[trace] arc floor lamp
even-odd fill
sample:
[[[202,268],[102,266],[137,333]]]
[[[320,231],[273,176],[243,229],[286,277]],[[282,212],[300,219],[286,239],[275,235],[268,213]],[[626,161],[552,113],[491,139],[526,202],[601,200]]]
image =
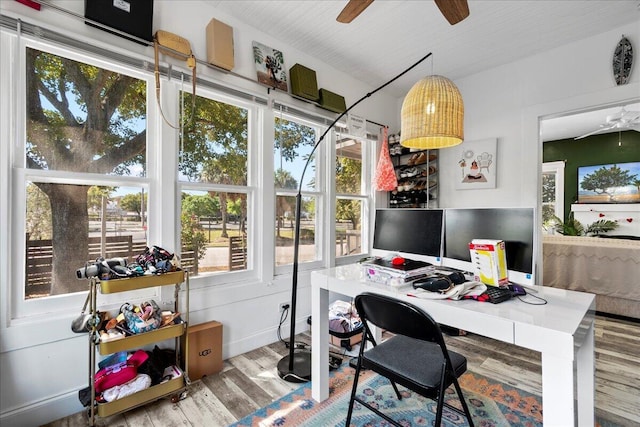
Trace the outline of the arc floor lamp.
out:
[[[406,147],[422,149],[432,149],[448,147],[462,142],[463,106],[459,91],[451,81],[441,76],[428,76],[417,83],[408,93],[403,104],[401,116],[401,144]],[[277,365],[278,375],[286,381],[295,382],[305,382],[311,380],[311,350],[295,348],[295,330],[298,278],[298,269],[302,199],[302,187],[305,173],[317,148],[331,129],[352,109],[363,101],[404,75],[433,54],[429,53],[390,80],[371,92],[367,93],[338,116],[321,135],[311,151],[300,178],[296,200],[291,302],[289,353],[280,360]]]

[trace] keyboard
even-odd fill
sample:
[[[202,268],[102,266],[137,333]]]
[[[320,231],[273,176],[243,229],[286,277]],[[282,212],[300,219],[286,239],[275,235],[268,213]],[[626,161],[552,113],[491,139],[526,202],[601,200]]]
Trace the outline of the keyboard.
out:
[[[512,294],[511,290],[507,288],[503,288],[495,286],[487,286],[485,293],[488,297],[488,301],[495,304],[508,300],[512,298]]]

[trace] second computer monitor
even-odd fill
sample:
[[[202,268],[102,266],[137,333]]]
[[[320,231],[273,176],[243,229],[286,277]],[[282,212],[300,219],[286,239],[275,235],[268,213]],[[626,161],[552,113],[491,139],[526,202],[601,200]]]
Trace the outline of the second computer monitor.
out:
[[[474,239],[492,239],[505,241],[507,265],[510,280],[517,283],[528,285],[534,285],[534,252],[534,208],[479,208],[463,209],[445,209],[445,221],[443,265],[456,268],[465,269],[472,266],[469,248],[469,243]]]

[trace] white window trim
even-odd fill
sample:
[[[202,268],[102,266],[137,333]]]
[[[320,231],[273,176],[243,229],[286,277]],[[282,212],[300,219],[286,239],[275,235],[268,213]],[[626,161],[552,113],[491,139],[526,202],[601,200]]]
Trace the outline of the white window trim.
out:
[[[182,191],[195,190],[203,191],[208,190],[247,194],[248,217],[246,222],[247,232],[248,262],[246,271],[221,272],[196,276],[190,276],[190,286],[192,290],[209,287],[215,285],[230,284],[248,280],[255,281],[260,280],[262,270],[261,257],[257,255],[262,253],[261,240],[256,231],[262,228],[257,227],[258,218],[262,218],[268,213],[263,211],[263,206],[258,199],[263,180],[260,168],[262,152],[259,148],[261,121],[260,107],[254,103],[251,103],[204,88],[199,87],[196,91],[197,95],[208,99],[242,108],[247,110],[248,141],[247,174],[247,186],[227,185],[212,183],[181,181],[178,177],[178,165],[177,154],[173,168],[176,172],[176,198],[175,243],[176,247],[181,247],[180,234],[181,227],[180,220],[181,206],[179,201]],[[177,147],[178,154],[181,147]],[[164,163],[160,169],[164,169]]]
[[[7,251],[11,289],[6,289],[9,303],[7,310],[7,325],[38,322],[54,313],[76,312],[82,305],[86,296],[83,292],[24,301],[24,290],[25,240],[19,237],[25,235],[24,213],[26,208],[25,185],[27,181],[52,182],[67,184],[83,184],[92,183],[96,185],[110,184],[124,186],[142,187],[148,191],[149,199],[153,199],[153,167],[150,160],[154,157],[154,145],[147,143],[147,177],[137,177],[67,172],[63,171],[30,169],[25,167],[26,117],[24,113],[26,108],[26,98],[24,89],[26,85],[26,65],[25,52],[28,47],[132,76],[146,82],[147,86],[147,102],[149,102],[149,94],[153,94],[154,83],[152,75],[133,68],[110,62],[86,53],[82,54],[26,36],[12,38],[12,45],[17,47],[10,59],[18,64],[11,73],[16,79],[6,79],[17,81],[14,97],[15,101],[13,109],[6,113],[12,115],[16,126],[10,147],[11,190],[9,198],[12,236],[11,251]],[[119,298],[141,299],[159,297],[158,289],[149,289],[119,296]],[[147,142],[156,140],[152,118],[147,115]],[[105,297],[100,300],[104,306],[111,307],[117,304],[115,297]],[[149,229],[149,237],[155,231]],[[150,219],[150,224],[156,223]]]
[[[300,190],[302,197],[314,197],[316,201],[316,209],[315,250],[320,258],[312,261],[298,261],[298,272],[314,270],[324,267],[328,258],[325,248],[327,246],[325,236],[329,229],[326,225],[327,199],[325,195],[327,187],[326,181],[327,173],[327,151],[331,146],[333,132],[329,132],[314,153],[315,161],[315,188],[311,190]],[[295,122],[313,128],[316,133],[316,144],[320,136],[327,128],[321,124],[289,113],[279,111],[273,111],[274,119],[271,126],[275,129],[275,117]],[[293,268],[293,263],[276,266],[274,261],[274,276],[291,275]],[[276,189],[272,197],[275,204],[275,198],[282,195],[296,197],[298,189]],[[305,173],[305,179],[314,171],[310,165]],[[270,224],[275,224],[275,208],[270,215],[274,219]],[[271,250],[275,253],[275,236]],[[276,166],[274,164],[271,173],[275,173]],[[294,176],[297,181],[302,177]],[[270,156],[273,157],[273,151]]]
[[[564,177],[565,161],[555,161],[553,162],[547,162],[542,164],[542,174],[555,174],[555,215],[559,218],[564,219]]]

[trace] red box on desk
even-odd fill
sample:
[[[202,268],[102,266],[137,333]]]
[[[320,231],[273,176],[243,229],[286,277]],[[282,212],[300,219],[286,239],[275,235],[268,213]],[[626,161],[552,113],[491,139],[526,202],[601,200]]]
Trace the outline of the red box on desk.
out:
[[[197,380],[207,375],[211,375],[220,372],[223,366],[222,353],[222,324],[216,321],[212,321],[188,327],[188,375],[191,380]]]

